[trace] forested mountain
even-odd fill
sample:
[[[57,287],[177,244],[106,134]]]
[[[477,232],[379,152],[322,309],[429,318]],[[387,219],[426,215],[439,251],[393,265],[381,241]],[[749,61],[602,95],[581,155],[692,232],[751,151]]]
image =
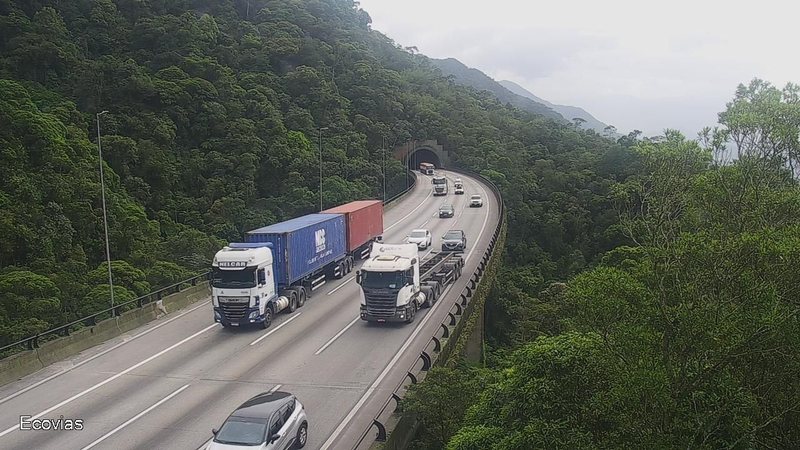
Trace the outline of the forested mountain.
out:
[[[504,104],[508,103],[520,109],[558,120],[572,120],[564,117],[550,106],[541,101],[524,96],[514,92],[477,69],[471,68],[454,58],[438,59],[431,58],[431,62],[440,69],[444,76],[452,76],[457,83],[474,88],[479,91],[485,90],[491,93]]]
[[[599,133],[606,133],[608,125],[600,121],[582,108],[571,106],[554,104],[546,100],[540,98],[535,95],[521,86],[511,81],[506,80],[502,80],[497,83],[516,94],[525,97],[542,104],[554,110],[567,120],[571,120],[575,118],[583,119],[585,122],[581,124],[582,128],[587,129],[592,129]]]
[[[0,299],[0,339],[6,343],[108,306],[95,113],[109,111],[100,117],[108,200],[110,245],[117,303],[206,269],[214,252],[226,241],[239,238],[244,230],[317,210],[319,130],[322,126],[325,206],[357,198],[380,196],[382,145],[399,145],[410,139],[438,139],[461,165],[483,171],[508,190],[507,201],[515,207],[512,232],[520,248],[510,250],[513,258],[548,252],[547,278],[563,268],[577,270],[614,239],[594,237],[606,227],[591,224],[589,207],[607,210],[601,203],[592,206],[578,191],[587,188],[603,199],[610,184],[603,174],[585,173],[576,181],[557,174],[564,170],[588,168],[615,144],[539,116],[509,108],[490,95],[469,90],[440,75],[426,57],[409,53],[370,27],[370,17],[351,0],[257,0],[143,2],[132,0],[18,1],[0,0],[0,209]],[[387,181],[390,195],[405,185],[402,165],[389,159]],[[535,232],[543,220],[560,227],[562,211],[569,211],[567,231],[543,237]],[[538,188],[539,180],[548,180],[565,194],[554,197]],[[543,208],[550,211],[550,219],[539,215]]]
[[[613,448],[796,448],[800,446],[800,291],[800,196],[797,184],[800,89],[791,84],[781,91],[759,80],[740,88],[720,118],[720,129],[697,142],[670,131],[662,139],[638,141],[634,134],[614,141],[561,121],[508,106],[490,93],[460,86],[423,56],[411,54],[371,28],[369,15],[351,0],[69,0],[0,0],[0,342],[8,342],[107,306],[95,114],[103,110],[101,138],[107,180],[111,249],[118,302],[205,269],[217,248],[249,228],[317,210],[318,142],[322,137],[325,205],[381,193],[382,148],[414,139],[437,139],[461,166],[481,172],[501,187],[508,208],[509,232],[504,264],[487,306],[487,360],[485,366],[434,370],[402,403],[423,424],[416,448],[449,449]],[[403,167],[392,161],[386,169],[390,193],[404,186]],[[715,159],[726,141],[736,142],[741,158],[729,165]]]

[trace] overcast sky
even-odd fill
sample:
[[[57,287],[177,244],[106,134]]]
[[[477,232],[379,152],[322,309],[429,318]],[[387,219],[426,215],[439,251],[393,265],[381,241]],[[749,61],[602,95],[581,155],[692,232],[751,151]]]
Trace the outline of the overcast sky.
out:
[[[422,54],[435,58],[453,57],[499,81],[505,79],[516,82],[536,95],[553,103],[583,107],[601,121],[615,125],[621,133],[640,128],[646,135],[660,135],[664,128],[676,128],[693,138],[701,127],[716,125],[717,115],[732,98],[738,84],[759,77],[781,87],[788,81],[800,82],[800,60],[798,24],[800,2],[792,0],[726,1],[713,0],[629,1],[572,0],[568,1],[498,0],[360,0],[361,7],[373,18],[373,28],[382,32],[402,46],[416,46]]]

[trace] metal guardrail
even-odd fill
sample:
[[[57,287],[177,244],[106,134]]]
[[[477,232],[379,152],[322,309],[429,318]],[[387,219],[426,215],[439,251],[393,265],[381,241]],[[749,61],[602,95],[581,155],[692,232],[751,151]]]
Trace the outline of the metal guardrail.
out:
[[[359,449],[365,442],[386,442],[388,436],[385,422],[380,419],[386,415],[388,407],[394,403],[394,407],[389,412],[389,416],[394,413],[402,400],[401,391],[407,381],[416,384],[421,373],[429,371],[442,354],[444,347],[443,340],[449,339],[452,331],[458,326],[459,318],[465,317],[470,312],[467,307],[471,304],[471,299],[492,255],[504,224],[506,210],[499,187],[482,175],[464,169],[449,170],[481,179],[489,186],[497,199],[500,206],[500,218],[487,248],[475,271],[460,295],[450,308],[448,314],[437,329],[437,331],[426,344],[418,357],[407,371],[405,376],[397,386],[378,412],[374,417],[371,424],[366,428],[354,446],[353,450]],[[373,428],[377,429],[377,434],[372,441],[365,441],[368,437]],[[419,370],[415,370],[421,361],[422,365]],[[429,353],[427,349],[433,344],[433,348]]]
[[[200,282],[208,280],[210,272],[206,272],[193,277],[173,284],[126,302],[120,303],[111,307],[74,321],[7,345],[0,348],[0,354],[15,347],[23,347],[20,349],[32,350],[39,347],[39,343],[40,339],[50,336],[69,336],[72,331],[77,327],[81,328],[95,325],[99,317],[110,314],[112,318],[119,316],[122,312],[126,311],[128,306],[135,304],[139,308],[162,299],[164,296],[176,293],[182,291],[181,286],[188,285],[195,286]]]
[[[156,301],[161,300],[164,296],[180,292],[183,285],[197,286],[198,281],[208,281],[211,272],[207,271],[199,275],[173,284],[126,302],[122,303],[60,326],[6,345],[0,348],[0,355],[4,355],[6,351],[16,348],[20,351],[38,349],[40,340],[52,336],[68,337],[73,330],[96,325],[98,318],[110,314],[111,318],[119,316],[123,312],[128,310],[128,306],[135,304],[139,308]],[[400,198],[405,194],[413,189],[417,180],[416,176],[410,169],[406,174],[410,178],[408,188],[387,199],[384,204],[390,203]]]

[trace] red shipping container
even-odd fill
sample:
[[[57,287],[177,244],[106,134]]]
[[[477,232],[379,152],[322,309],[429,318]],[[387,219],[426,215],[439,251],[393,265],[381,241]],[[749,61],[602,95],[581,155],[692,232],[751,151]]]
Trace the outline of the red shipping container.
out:
[[[323,213],[333,213],[344,214],[347,232],[347,248],[348,252],[352,252],[377,237],[383,234],[383,204],[381,200],[362,200],[355,201],[323,211]]]

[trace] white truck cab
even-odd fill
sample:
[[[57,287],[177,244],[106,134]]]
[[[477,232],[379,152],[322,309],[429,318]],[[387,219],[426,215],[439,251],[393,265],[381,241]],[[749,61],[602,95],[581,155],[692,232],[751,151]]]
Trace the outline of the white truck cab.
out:
[[[418,244],[385,244],[375,243],[372,248],[369,259],[365,261],[357,275],[357,281],[361,286],[361,318],[365,320],[374,319],[381,322],[412,321],[416,311],[425,301],[425,295],[420,289],[418,250]]]
[[[276,292],[276,284],[273,272],[273,256],[270,244],[231,243],[216,253],[212,263],[212,274],[211,283],[214,320],[226,327],[236,327],[248,324],[257,324],[265,328],[269,326],[275,313],[285,308],[289,301],[286,297],[279,297]]]

